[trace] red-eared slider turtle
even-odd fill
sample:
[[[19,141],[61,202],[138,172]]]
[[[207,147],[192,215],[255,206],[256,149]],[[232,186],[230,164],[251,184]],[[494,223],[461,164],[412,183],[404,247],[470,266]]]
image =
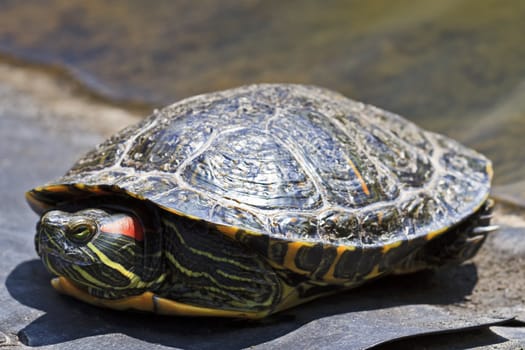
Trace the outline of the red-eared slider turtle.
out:
[[[351,288],[390,273],[403,273],[460,262],[474,255],[492,228],[489,223],[492,203],[488,198],[492,173],[490,160],[444,136],[425,131],[397,115],[318,87],[274,84],[249,86],[193,97],[164,108],[134,126],[126,128],[81,158],[61,179],[29,191],[26,198],[34,210],[42,215],[37,228],[36,249],[48,270],[57,276],[51,284],[59,291],[99,306],[156,312],[164,314],[260,318],[334,291]]]

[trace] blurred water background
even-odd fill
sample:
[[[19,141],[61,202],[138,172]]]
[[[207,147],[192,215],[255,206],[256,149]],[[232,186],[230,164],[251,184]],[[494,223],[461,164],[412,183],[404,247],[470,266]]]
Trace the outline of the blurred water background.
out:
[[[94,94],[125,105],[158,107],[195,94],[258,82],[291,82],[321,85],[341,92],[349,97],[367,102],[398,113],[428,129],[447,134],[487,154],[495,163],[495,183],[510,192],[525,192],[525,1],[451,0],[350,1],[336,0],[311,1],[307,0],[227,0],[131,1],[1,0],[0,5],[0,51],[4,56],[41,65],[53,71],[66,72]]]

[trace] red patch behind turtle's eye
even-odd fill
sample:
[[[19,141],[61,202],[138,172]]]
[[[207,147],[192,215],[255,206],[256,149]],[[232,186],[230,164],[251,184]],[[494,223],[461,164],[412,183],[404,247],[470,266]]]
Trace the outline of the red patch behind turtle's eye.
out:
[[[105,224],[101,227],[101,231],[105,233],[118,234],[125,235],[140,241],[144,240],[143,239],[143,231],[142,226],[138,220],[134,218],[128,216]]]

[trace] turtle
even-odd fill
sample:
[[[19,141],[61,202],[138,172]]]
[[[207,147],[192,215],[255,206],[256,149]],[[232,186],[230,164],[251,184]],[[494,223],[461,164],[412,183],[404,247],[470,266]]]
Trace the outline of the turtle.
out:
[[[26,192],[27,202],[40,217],[36,229],[35,244],[37,253],[53,277],[52,286],[60,292],[100,307],[184,316],[208,316],[259,319],[325,295],[352,288],[381,277],[458,264],[474,256],[490,232],[498,228],[490,223],[494,203],[489,196],[493,173],[490,159],[443,135],[424,130],[399,115],[368,104],[358,102],[325,88],[298,84],[255,84],[187,98],[154,112],[150,116],[110,137],[77,161],[63,177]]]

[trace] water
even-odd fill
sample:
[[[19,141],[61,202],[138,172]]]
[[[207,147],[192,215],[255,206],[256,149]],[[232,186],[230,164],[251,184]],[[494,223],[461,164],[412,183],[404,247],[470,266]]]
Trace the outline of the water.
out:
[[[487,154],[495,162],[496,184],[515,184],[525,179],[525,58],[525,2],[518,0],[502,1],[456,0],[432,1],[401,0],[351,1],[336,0],[314,1],[296,0],[236,1],[232,0],[168,1],[151,2],[140,0],[122,2],[49,0],[9,1],[0,1],[0,50],[25,60],[57,66],[67,70],[90,89],[113,100],[145,103],[160,106],[191,95],[256,82],[292,82],[317,84],[337,90],[352,98],[365,101],[401,114],[426,128],[450,135]]]

